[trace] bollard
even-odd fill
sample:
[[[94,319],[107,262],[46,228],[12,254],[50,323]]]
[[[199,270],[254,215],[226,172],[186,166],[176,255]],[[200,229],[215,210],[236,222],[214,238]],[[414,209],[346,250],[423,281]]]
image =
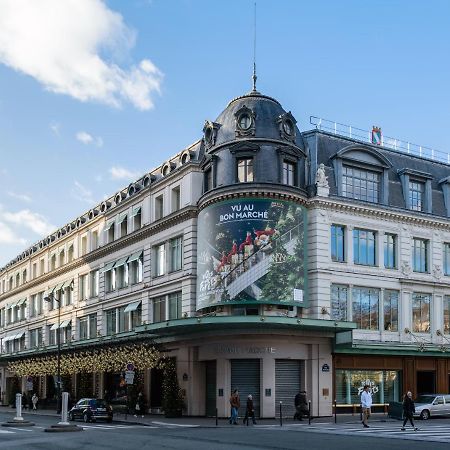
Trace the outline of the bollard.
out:
[[[281,428],[283,426],[282,413],[282,401],[279,402],[280,416],[280,424]]]
[[[60,425],[69,425],[68,418],[68,403],[69,393],[67,392],[63,392],[62,395],[62,402],[61,417],[61,421],[57,424]]]
[[[334,422],[336,425],[337,421],[337,401],[335,398],[334,403]]]
[[[14,421],[22,421],[24,420],[22,416],[22,394],[18,393],[16,395],[16,416],[14,419]]]
[[[362,404],[360,404],[360,419],[361,423],[363,419],[362,408]]]
[[[215,421],[217,427],[218,425],[218,408],[216,408],[215,411]]]
[[[309,400],[308,403],[308,422],[310,426],[311,423],[311,400]]]

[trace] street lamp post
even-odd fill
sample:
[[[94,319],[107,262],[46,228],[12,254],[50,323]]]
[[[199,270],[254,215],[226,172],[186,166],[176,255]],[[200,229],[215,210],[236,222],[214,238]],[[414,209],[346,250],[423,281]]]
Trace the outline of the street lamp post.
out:
[[[61,390],[60,367],[61,342],[60,335],[60,317],[61,307],[60,300],[52,292],[47,295],[43,300],[49,303],[55,301],[56,301],[58,305],[58,327],[56,331],[57,347],[57,384],[56,382],[57,390],[57,413],[59,414],[61,410]]]

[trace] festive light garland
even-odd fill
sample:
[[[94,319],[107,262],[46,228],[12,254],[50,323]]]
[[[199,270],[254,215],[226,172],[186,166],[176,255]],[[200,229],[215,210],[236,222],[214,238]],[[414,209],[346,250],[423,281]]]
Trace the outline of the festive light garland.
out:
[[[136,369],[146,369],[164,366],[165,359],[161,353],[152,346],[144,344],[139,345],[138,344],[82,351],[77,353],[61,354],[60,369],[61,375],[67,375],[79,373],[106,372],[119,372],[125,370],[127,362],[132,362]],[[18,376],[37,376],[54,375],[57,371],[57,359],[56,355],[48,356],[36,357],[8,363],[8,370],[14,373]]]

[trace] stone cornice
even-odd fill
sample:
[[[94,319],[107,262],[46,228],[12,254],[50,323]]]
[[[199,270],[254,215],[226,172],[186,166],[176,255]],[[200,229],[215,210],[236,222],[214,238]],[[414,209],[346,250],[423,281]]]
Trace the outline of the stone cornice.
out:
[[[35,287],[62,275],[67,274],[84,265],[89,264],[114,252],[120,250],[144,239],[160,231],[167,229],[187,220],[192,219],[197,217],[197,207],[193,206],[188,206],[161,219],[145,226],[140,229],[109,244],[103,246],[78,259],[59,268],[32,280],[12,290],[0,295],[0,302],[8,298]]]
[[[423,226],[433,228],[450,230],[450,219],[446,219],[442,217],[431,216],[414,215],[410,212],[405,210],[400,211],[394,210],[390,207],[377,204],[373,204],[369,207],[353,203],[345,203],[333,198],[315,197],[307,202],[308,207],[318,207],[336,212],[349,213],[356,215],[375,218],[382,220],[394,221],[400,223],[406,223],[418,226]]]

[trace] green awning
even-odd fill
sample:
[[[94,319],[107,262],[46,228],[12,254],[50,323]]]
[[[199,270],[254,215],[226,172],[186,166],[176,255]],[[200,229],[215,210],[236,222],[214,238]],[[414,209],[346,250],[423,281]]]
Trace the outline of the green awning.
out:
[[[127,261],[129,257],[128,256],[124,257],[115,262],[114,268],[117,268],[123,266]]]
[[[114,227],[115,222],[113,221],[108,224],[106,226],[104,230],[104,231],[108,231],[113,225]]]
[[[55,330],[59,328],[58,323],[54,323],[50,328],[51,331]]]
[[[128,213],[121,213],[123,214],[119,215],[118,223],[121,224],[127,217]]]
[[[129,257],[128,262],[128,263],[133,262],[139,259],[141,256],[143,252],[143,250],[141,250],[139,251],[134,253]]]
[[[22,331],[20,332],[13,337],[13,339],[20,339],[26,334],[24,333],[26,332]]]
[[[60,327],[58,328],[65,328],[71,323],[71,319],[66,319],[68,320],[64,320],[63,323],[62,321]]]
[[[141,212],[141,206],[137,206],[139,207],[134,208],[132,213],[132,217],[135,217],[137,215]]]
[[[137,301],[137,302],[130,303],[125,309],[124,311],[125,313],[129,312],[136,311],[139,306],[141,303],[141,301]]]
[[[115,261],[107,263],[101,270],[100,273],[104,273],[112,269],[114,266],[116,262]]]
[[[20,306],[25,303],[27,299],[26,298],[22,298],[24,299],[19,300],[16,305],[16,306]]]

